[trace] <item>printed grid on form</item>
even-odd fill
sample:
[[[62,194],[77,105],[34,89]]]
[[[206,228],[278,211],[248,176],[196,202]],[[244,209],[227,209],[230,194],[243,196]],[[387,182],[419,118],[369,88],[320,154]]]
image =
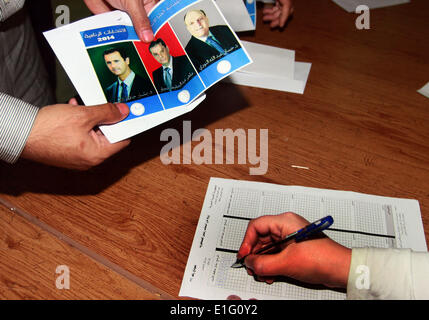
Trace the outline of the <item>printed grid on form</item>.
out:
[[[242,242],[249,221],[260,216],[270,214],[280,214],[284,212],[291,211],[299,214],[311,222],[315,221],[327,215],[331,215],[334,219],[333,230],[324,231],[329,237],[347,247],[362,247],[366,246],[383,247],[392,247],[396,244],[392,240],[393,236],[386,236],[386,217],[382,205],[378,203],[362,202],[352,200],[329,198],[308,194],[264,191],[240,188],[232,188],[229,202],[223,218],[222,229],[218,237],[216,257],[218,261],[215,280],[211,285],[222,288],[262,294],[283,299],[345,299],[344,293],[326,289],[310,289],[297,285],[284,282],[276,282],[271,285],[256,281],[248,275],[244,268],[238,269],[230,268],[236,258],[236,254]]]

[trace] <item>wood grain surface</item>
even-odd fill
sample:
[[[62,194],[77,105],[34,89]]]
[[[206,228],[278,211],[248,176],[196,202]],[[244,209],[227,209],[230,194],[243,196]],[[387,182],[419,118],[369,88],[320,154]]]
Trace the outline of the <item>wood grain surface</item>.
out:
[[[427,39],[429,1],[415,0],[408,4],[371,11],[371,30],[357,30],[355,26],[356,14],[347,13],[331,1],[309,0],[295,0],[295,16],[284,31],[272,30],[263,23],[259,13],[257,31],[239,36],[245,40],[296,50],[296,60],[313,63],[304,95],[220,83],[208,90],[206,100],[192,112],[137,136],[128,148],[98,167],[86,172],[69,171],[22,161],[13,166],[0,164],[0,198],[41,221],[93,252],[163,292],[177,298],[193,237],[210,177],[216,177],[360,192],[376,195],[417,199],[420,203],[425,235],[429,240],[429,99],[415,92],[429,81],[429,43]],[[128,282],[105,266],[87,259],[50,236],[36,236],[41,233],[25,221],[9,224],[10,213],[2,209],[0,231],[2,254],[0,262],[0,298],[109,298],[144,299],[152,297]],[[249,176],[251,164],[195,165],[163,165],[160,159],[160,150],[166,143],[160,141],[161,131],[172,127],[181,132],[184,120],[192,121],[192,130],[206,127],[213,135],[216,129],[269,129],[269,171],[263,176]],[[91,282],[94,276],[98,281],[91,286],[81,286],[63,296],[52,288],[54,274],[51,267],[57,263],[57,253],[79,271],[84,279],[71,281]],[[111,289],[102,294],[98,289],[101,284],[113,287],[112,283],[118,283],[119,291]],[[33,281],[25,282],[17,264],[22,264]],[[19,245],[20,238],[31,242],[31,247]],[[42,261],[49,261],[36,269],[31,268]],[[184,141],[182,148],[190,143],[194,146],[199,142]],[[305,171],[294,166],[309,167]],[[13,289],[17,284],[22,291]]]
[[[159,296],[145,290],[133,282],[122,277],[115,272],[94,261],[80,251],[73,248],[15,213],[2,206],[0,212],[0,299],[98,299],[113,299],[117,300],[132,299],[158,300]],[[66,275],[66,269],[68,273],[68,280],[64,280]]]

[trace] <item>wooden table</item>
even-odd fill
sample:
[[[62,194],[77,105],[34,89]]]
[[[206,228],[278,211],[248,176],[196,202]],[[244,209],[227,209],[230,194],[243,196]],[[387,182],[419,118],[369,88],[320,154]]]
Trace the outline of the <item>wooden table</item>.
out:
[[[329,0],[296,0],[295,16],[283,32],[273,31],[259,19],[256,33],[241,35],[242,39],[296,50],[296,60],[313,63],[304,95],[220,83],[207,91],[207,100],[191,113],[137,136],[131,146],[102,165],[88,172],[74,172],[22,161],[14,166],[0,164],[0,299],[176,299],[210,177],[217,177],[361,192],[385,196],[419,199],[427,240],[429,236],[429,99],[415,92],[429,80],[428,1],[415,0],[408,4],[371,11],[370,30],[357,30],[355,26],[356,14],[349,14]],[[269,169],[265,176],[249,176],[249,169],[253,165],[163,165],[160,160],[160,149],[167,143],[160,141],[161,132],[169,127],[181,131],[185,120],[192,120],[192,130],[206,128],[214,135],[214,129],[269,129]],[[56,266],[68,265],[70,273],[70,290],[56,289]],[[300,169],[292,166],[305,166],[310,170]]]

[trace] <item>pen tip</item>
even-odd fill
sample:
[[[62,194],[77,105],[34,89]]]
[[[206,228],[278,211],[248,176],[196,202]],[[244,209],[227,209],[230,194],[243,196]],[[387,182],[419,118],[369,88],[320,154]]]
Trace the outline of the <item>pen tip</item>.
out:
[[[233,268],[240,268],[244,266],[242,262],[243,261],[238,260],[230,267]]]

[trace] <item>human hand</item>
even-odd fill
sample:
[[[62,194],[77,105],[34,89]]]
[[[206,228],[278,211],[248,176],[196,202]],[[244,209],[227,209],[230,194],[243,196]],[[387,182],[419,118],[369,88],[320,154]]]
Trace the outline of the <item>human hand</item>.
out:
[[[295,213],[290,212],[279,215],[263,216],[250,222],[237,256],[238,259],[250,254],[245,260],[245,265],[249,274],[256,276],[257,280],[273,283],[276,276],[286,276],[304,282],[314,284],[322,284],[329,287],[346,288],[351,259],[351,250],[337,243],[325,236],[306,240],[298,243],[294,242],[284,245],[279,253],[260,255],[251,254],[267,244],[284,239],[288,235],[308,225],[308,221]]]
[[[293,14],[294,10],[293,4],[292,0],[277,0],[274,6],[270,5],[266,5],[263,11],[263,21],[270,22],[270,27],[273,28],[279,27],[282,28],[284,27],[289,17]]]
[[[151,9],[155,6],[158,0],[84,0],[87,6],[94,14],[98,14],[110,11],[114,9],[125,11],[129,14],[132,20],[135,29],[140,39],[145,42],[151,42],[153,39],[153,32],[147,15]]]
[[[61,104],[43,107],[38,113],[23,151],[21,157],[38,162],[54,166],[80,170],[86,170],[101,163],[109,157],[127,146],[131,142],[127,140],[112,144],[107,139],[99,130],[94,129],[95,126],[103,124],[112,124],[120,121],[127,117],[130,108],[125,104],[105,104],[91,107],[77,106],[75,99],[71,99],[71,104]]]

